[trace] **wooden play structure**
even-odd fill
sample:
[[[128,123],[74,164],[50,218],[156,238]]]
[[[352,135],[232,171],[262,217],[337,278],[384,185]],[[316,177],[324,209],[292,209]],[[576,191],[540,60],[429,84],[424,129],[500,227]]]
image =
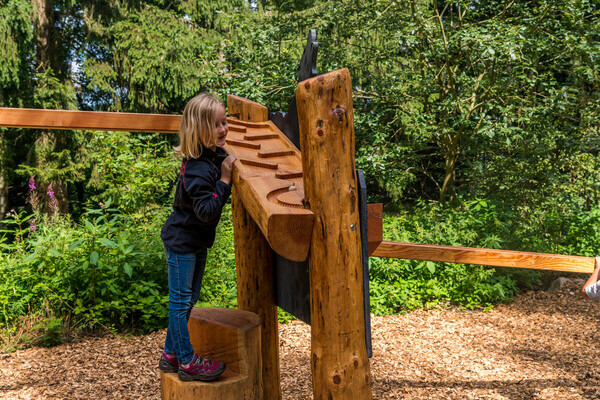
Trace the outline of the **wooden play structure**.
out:
[[[346,68],[306,79],[298,83],[295,100],[301,152],[269,118],[267,107],[231,94],[227,99],[229,131],[226,150],[237,157],[234,169],[232,202],[238,293],[238,310],[212,308],[194,309],[189,324],[194,350],[207,357],[225,361],[229,367],[221,380],[211,383],[179,381],[175,374],[160,373],[162,399],[280,399],[279,346],[274,260],[276,255],[298,262],[307,261],[310,278],[311,359],[314,399],[319,400],[340,399],[357,400],[370,399],[372,382],[365,336],[367,313],[362,303],[368,292],[362,282],[367,281],[362,265],[369,256],[591,273],[594,267],[594,258],[572,256],[383,241],[381,204],[368,207],[367,218],[361,221],[357,177],[354,155],[354,126],[350,72]],[[0,109],[0,126],[42,129],[77,129],[166,132],[177,133],[181,116],[48,110]]]

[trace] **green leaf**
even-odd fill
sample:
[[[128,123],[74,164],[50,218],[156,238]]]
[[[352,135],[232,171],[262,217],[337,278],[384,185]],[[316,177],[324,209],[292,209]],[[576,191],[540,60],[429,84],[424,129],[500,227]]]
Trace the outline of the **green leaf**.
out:
[[[62,254],[55,249],[51,249],[47,252],[51,255],[57,257],[62,257]]]
[[[428,261],[426,263],[426,267],[429,271],[431,274],[435,273],[436,267],[434,262]]]
[[[106,238],[101,238],[97,240],[106,246],[111,248],[115,248],[118,247],[116,243]]]
[[[94,224],[90,224],[92,223],[86,219],[85,221],[84,219],[84,222],[87,228],[90,232],[93,232],[95,229],[93,225]]]
[[[90,254],[90,263],[94,265],[97,265],[99,260],[99,256],[98,252],[95,251]]]
[[[78,248],[84,241],[84,240],[80,239],[82,240],[78,240],[69,246],[68,251],[72,251]]]
[[[37,258],[37,253],[33,253],[26,257],[23,261],[25,263],[29,263],[33,261]]]
[[[131,279],[133,271],[131,265],[129,263],[125,263],[123,269],[124,267],[124,271]]]

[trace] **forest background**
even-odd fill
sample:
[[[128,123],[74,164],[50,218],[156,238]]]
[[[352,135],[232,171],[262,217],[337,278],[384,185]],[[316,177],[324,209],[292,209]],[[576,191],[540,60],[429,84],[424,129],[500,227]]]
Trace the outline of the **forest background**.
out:
[[[504,1],[264,0],[142,1],[4,0],[0,2],[0,106],[9,107],[180,114],[187,100],[202,91],[243,96],[266,105],[270,111],[286,110],[297,85],[296,71],[309,29],[316,29],[319,43],[318,72],[349,68],[353,82],[357,166],[366,172],[370,200],[385,203],[384,238],[390,240],[594,256],[600,253],[600,210],[599,125],[596,117],[600,108],[600,2],[594,0]],[[170,210],[179,163],[172,150],[177,135],[78,131],[48,131],[0,128],[0,329],[4,350],[29,344],[53,344],[90,331],[149,331],[167,326],[166,265],[158,232]],[[550,275],[532,271],[404,260],[371,258],[371,304],[375,314],[397,313],[421,307],[454,306],[486,309],[510,300],[522,288],[539,288]],[[230,307],[236,306],[235,269],[230,209],[228,205],[207,267],[201,303]]]

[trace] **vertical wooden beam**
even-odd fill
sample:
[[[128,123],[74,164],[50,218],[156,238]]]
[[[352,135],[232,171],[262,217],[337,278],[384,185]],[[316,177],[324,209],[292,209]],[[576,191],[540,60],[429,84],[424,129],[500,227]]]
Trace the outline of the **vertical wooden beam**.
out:
[[[256,313],[261,317],[261,345],[263,398],[269,400],[281,400],[280,384],[278,322],[275,290],[274,267],[274,253],[260,229],[248,212],[236,187],[238,174],[234,174],[234,189],[232,195],[232,206],[237,280],[238,308]],[[239,115],[241,120],[252,122],[262,122],[266,120],[266,108],[248,100],[235,96],[227,95],[228,112],[231,116],[233,112],[244,109],[243,113]],[[261,107],[252,107],[256,104]]]
[[[357,185],[355,168],[353,111],[350,74],[346,68],[300,82],[297,87],[297,101],[303,162],[305,200],[315,215],[315,221],[312,235],[309,260],[311,288],[311,337],[314,400],[346,399],[359,400],[371,398],[371,380],[369,362],[366,351],[364,325],[361,250]]]

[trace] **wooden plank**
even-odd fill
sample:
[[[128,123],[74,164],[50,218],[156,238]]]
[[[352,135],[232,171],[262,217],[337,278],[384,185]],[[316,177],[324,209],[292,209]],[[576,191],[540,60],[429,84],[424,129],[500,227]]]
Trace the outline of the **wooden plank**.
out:
[[[266,122],[246,121],[238,119],[237,117],[228,117],[227,120],[228,124],[236,126],[240,126],[244,127],[260,129],[265,128],[269,129],[271,125],[271,123],[266,120],[264,120],[268,122]],[[232,111],[228,106],[228,113],[229,113],[233,112]],[[229,95],[228,98],[229,100]]]
[[[274,139],[278,139],[279,135],[277,133],[269,132],[263,132],[265,133],[249,134],[243,136],[244,140],[248,140],[250,141],[257,140]]]
[[[277,149],[275,150],[262,150],[258,152],[258,157],[261,158],[269,158],[286,156],[290,155],[294,155],[295,153],[293,149]]]
[[[232,131],[245,133],[247,130],[247,128],[243,126],[238,126],[231,124],[233,125],[229,125],[229,130]]]
[[[363,276],[357,182],[355,167],[353,112],[350,74],[346,68],[300,82],[297,87],[296,96],[298,110],[306,202],[315,214],[315,221],[312,233],[309,261],[311,308],[311,358],[313,377],[313,394],[315,399],[333,399],[362,400],[371,398],[371,379],[369,361],[366,351],[364,313],[356,311],[363,309]]]
[[[86,130],[155,132],[178,133],[181,121],[181,115],[102,112],[57,110],[0,108],[0,126],[18,128],[53,129]]]
[[[372,204],[367,204],[367,225],[368,247],[368,254],[372,255],[383,240],[383,203],[374,203]]]
[[[273,170],[277,170],[278,169],[278,165],[279,164],[270,162],[264,161],[260,161],[251,159],[241,158],[241,157],[238,159],[242,164],[261,168]],[[235,151],[230,152],[234,154],[235,154]]]
[[[300,170],[288,171],[282,171],[278,172],[275,176],[280,179],[285,179],[300,178],[304,175],[301,169]]]
[[[484,265],[492,266],[548,270],[585,273],[592,273],[594,269],[594,257],[549,254],[530,252],[463,247],[383,241],[376,249],[372,256],[377,257],[421,260]]]
[[[261,148],[261,144],[243,140],[240,140],[226,139],[226,143],[232,146],[237,146],[255,149],[259,149]]]

